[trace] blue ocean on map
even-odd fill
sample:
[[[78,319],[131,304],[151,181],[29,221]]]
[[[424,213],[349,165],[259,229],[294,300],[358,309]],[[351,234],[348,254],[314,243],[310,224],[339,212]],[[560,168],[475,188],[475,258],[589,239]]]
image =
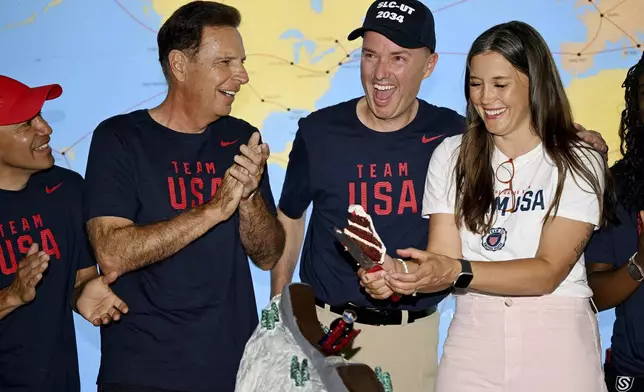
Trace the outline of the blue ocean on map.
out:
[[[57,164],[84,174],[92,132],[103,119],[122,113],[152,107],[160,103],[167,89],[158,61],[156,34],[164,17],[155,12],[151,0],[109,0],[97,1],[75,0],[32,0],[0,3],[0,40],[5,54],[0,65],[0,74],[10,75],[30,85],[37,85],[55,82],[63,85],[64,93],[61,98],[47,103],[42,113],[55,130],[52,139]],[[595,9],[591,5],[576,6],[577,1],[540,0],[506,0],[486,1],[429,0],[425,2],[435,13],[439,60],[433,73],[421,86],[419,96],[431,103],[464,113],[464,69],[466,53],[475,37],[492,25],[512,20],[522,20],[536,27],[551,47],[566,87],[575,79],[589,78],[604,70],[625,70],[633,64],[635,56],[624,56],[621,49],[631,43],[625,39],[605,44],[605,52],[592,56],[593,66],[578,75],[564,69],[565,55],[560,54],[564,43],[588,41],[589,33],[580,16]],[[346,62],[343,53],[336,49],[320,50],[315,36],[307,35],[305,27],[283,25],[278,36],[265,39],[290,43],[293,63],[315,67],[321,60],[336,57],[345,62],[331,77],[328,90],[316,97],[315,108],[325,107],[363,95],[359,69],[360,51],[354,51]],[[99,330],[75,315],[83,392],[94,390],[100,358]],[[260,128],[273,153],[282,152],[295,137],[298,119],[309,114],[308,109],[293,107],[291,111],[277,110],[264,118]],[[252,267],[258,311],[268,302],[270,289],[269,273]],[[283,166],[272,162],[268,168],[274,199],[278,201],[285,174]],[[614,315],[613,310],[599,313],[602,347],[609,347]],[[441,344],[455,308],[453,297],[441,303]],[[320,17],[331,7],[329,0],[288,0],[305,2]],[[347,28],[346,34],[363,22],[361,17]],[[637,36],[644,43],[644,33]],[[287,12],[289,7],[283,7],[280,12]],[[263,34],[260,26],[255,33]],[[297,268],[294,279],[299,280]],[[235,5],[234,0],[226,2]]]

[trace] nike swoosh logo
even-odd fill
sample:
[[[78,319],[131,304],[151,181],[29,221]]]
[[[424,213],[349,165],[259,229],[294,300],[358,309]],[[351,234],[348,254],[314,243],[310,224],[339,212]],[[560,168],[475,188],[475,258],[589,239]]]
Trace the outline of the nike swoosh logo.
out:
[[[236,140],[230,142],[224,141],[222,139],[221,144],[222,147],[226,147],[230,145],[234,144],[240,139],[236,139]]]
[[[444,136],[443,134],[440,135],[427,138],[424,134],[422,138],[422,143],[424,144],[429,143]]]
[[[62,182],[57,185],[51,188],[50,189],[47,185],[46,188],[46,190],[45,188],[47,194],[51,194],[52,193],[58,188],[62,185],[64,184]]]

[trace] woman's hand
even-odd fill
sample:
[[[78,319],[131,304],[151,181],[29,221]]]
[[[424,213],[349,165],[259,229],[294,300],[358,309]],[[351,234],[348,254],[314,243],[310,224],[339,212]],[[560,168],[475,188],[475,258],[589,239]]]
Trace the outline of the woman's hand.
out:
[[[442,291],[452,286],[453,282],[461,271],[461,266],[459,261],[452,258],[412,248],[398,250],[397,252],[401,257],[412,259],[406,262],[418,264],[416,268],[410,268],[410,273],[401,273],[397,272],[384,275],[384,280],[389,288],[398,293],[410,295],[416,292],[432,293]]]

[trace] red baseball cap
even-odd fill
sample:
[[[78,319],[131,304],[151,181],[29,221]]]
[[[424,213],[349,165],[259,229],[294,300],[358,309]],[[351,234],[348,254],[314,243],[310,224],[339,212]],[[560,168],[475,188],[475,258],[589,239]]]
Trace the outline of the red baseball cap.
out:
[[[27,121],[36,116],[40,111],[46,100],[51,100],[59,97],[62,93],[62,87],[57,84],[35,87],[31,88],[16,80],[0,74],[0,126],[15,124]]]

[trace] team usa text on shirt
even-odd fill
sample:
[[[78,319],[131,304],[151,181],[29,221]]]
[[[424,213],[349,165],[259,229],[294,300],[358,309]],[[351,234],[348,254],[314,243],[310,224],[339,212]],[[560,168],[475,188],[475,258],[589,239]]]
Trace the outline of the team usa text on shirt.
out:
[[[189,205],[193,208],[201,205],[212,198],[222,183],[222,177],[215,177],[216,169],[214,162],[197,162],[193,163],[185,162],[171,161],[174,173],[175,174],[168,177],[168,182],[170,201],[172,208],[176,210],[185,210]]]
[[[10,275],[16,273],[17,269],[17,264],[28,252],[31,245],[35,242],[40,243],[40,249],[50,256],[55,256],[56,260],[61,258],[60,251],[51,228],[44,227],[42,218],[40,214],[36,214],[9,221],[5,223],[0,223],[0,238],[2,238],[2,242],[0,242],[0,269],[3,275]]]
[[[411,213],[416,213],[418,208],[413,179],[408,178],[408,162],[400,162],[396,164],[387,163],[383,164],[356,164],[357,180],[348,182],[349,204],[360,204],[365,211],[372,211],[377,215],[389,216],[394,210],[397,215],[401,215],[407,210]],[[368,181],[371,179],[380,179],[376,182]],[[373,203],[373,208],[367,208]]]
[[[495,199],[496,209],[503,216],[513,208],[515,208],[516,212],[525,211],[545,210],[544,198],[542,189],[536,191],[529,189],[522,191],[515,191],[514,207],[512,197],[509,195],[507,191],[503,193],[503,197],[497,195]]]

